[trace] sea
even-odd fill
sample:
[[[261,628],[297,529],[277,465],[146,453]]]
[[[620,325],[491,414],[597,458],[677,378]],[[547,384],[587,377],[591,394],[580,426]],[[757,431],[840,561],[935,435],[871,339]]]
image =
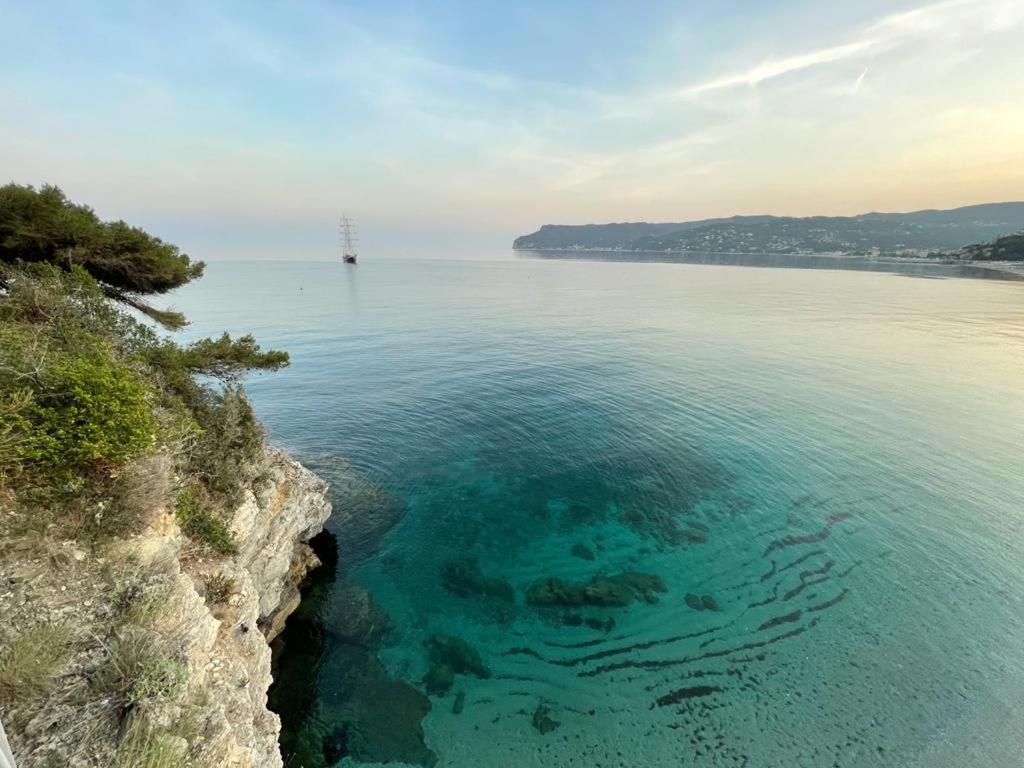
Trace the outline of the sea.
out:
[[[247,387],[271,443],[286,449],[330,482],[335,512],[314,544],[324,563],[306,585],[304,602],[276,646],[271,707],[282,716],[282,750],[290,768],[388,764],[472,768],[948,766],[1024,766],[1024,282],[988,279],[953,266],[813,264],[806,269],[731,263],[666,263],[574,255],[513,253],[481,258],[363,259],[357,266],[296,260],[210,263],[205,277],[170,297],[193,322],[181,337],[253,333],[263,346],[288,350],[289,368],[248,378]]]

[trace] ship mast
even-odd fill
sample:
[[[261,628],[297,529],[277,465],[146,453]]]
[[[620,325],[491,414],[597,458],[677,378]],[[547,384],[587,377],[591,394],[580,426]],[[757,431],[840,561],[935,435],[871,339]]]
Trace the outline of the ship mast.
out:
[[[355,229],[355,226],[351,219],[343,216],[340,223],[340,232],[342,248],[343,261],[347,263],[355,263],[357,256],[356,246],[358,239]]]

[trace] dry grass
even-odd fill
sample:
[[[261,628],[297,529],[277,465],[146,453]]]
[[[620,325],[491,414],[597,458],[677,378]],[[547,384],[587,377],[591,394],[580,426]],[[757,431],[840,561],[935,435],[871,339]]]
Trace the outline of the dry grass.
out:
[[[130,560],[107,574],[112,583],[110,593],[113,625],[110,629],[115,629],[119,626],[151,627],[156,624],[166,609],[170,594],[171,585],[167,577],[156,565],[144,570],[135,560]]]
[[[233,580],[221,574],[216,574],[205,580],[205,597],[207,604],[213,606],[225,604],[231,595],[235,592],[236,586]]]
[[[180,768],[185,764],[185,755],[188,750],[188,744],[184,739],[176,735],[155,727],[144,716],[137,716],[132,718],[118,745],[113,768]]]
[[[26,630],[0,651],[0,701],[8,708],[17,709],[46,697],[52,689],[57,673],[72,656],[72,646],[70,632],[63,626],[45,623],[40,623]]]
[[[95,537],[107,538],[128,535],[142,530],[160,510],[167,508],[171,502],[172,474],[173,466],[171,457],[165,453],[155,453],[138,458],[117,471],[113,477],[109,490],[109,496],[100,512],[87,521],[89,532]]]
[[[172,701],[184,690],[187,670],[181,663],[161,652],[150,633],[126,627],[105,645],[106,658],[90,677],[90,687],[96,695],[107,697],[114,701],[121,710],[127,712],[144,703]]]

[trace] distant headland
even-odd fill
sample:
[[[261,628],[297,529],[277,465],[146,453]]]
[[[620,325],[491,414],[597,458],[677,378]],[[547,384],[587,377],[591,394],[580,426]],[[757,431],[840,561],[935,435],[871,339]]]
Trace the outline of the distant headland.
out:
[[[703,253],[880,256],[974,260],[1024,260],[1024,240],[1018,233],[1024,231],[1024,202],[1003,202],[962,207],[948,210],[924,210],[907,213],[873,213],[844,217],[820,216],[809,217],[743,216],[672,223],[641,222],[577,225],[544,225],[534,233],[517,237],[512,245],[515,250],[613,251]]]

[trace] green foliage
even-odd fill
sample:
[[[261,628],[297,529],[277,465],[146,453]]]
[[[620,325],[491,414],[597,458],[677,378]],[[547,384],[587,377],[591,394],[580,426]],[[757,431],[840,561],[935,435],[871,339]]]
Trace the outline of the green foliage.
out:
[[[41,622],[27,630],[0,651],[0,699],[7,707],[18,707],[46,697],[53,686],[55,675],[71,656],[71,643],[70,634],[65,627]]]
[[[49,264],[22,264],[13,266],[0,263],[0,286],[6,286],[6,295],[0,303],[0,322],[6,321],[32,327],[40,333],[48,334],[55,342],[63,346],[73,346],[83,340],[103,339],[125,356],[137,355],[159,342],[152,329],[136,321],[112,305],[102,287],[83,269],[75,266],[66,271]]]
[[[151,442],[154,425],[150,390],[128,358],[152,342],[154,334],[110,305],[95,281],[79,268],[65,273],[53,266],[40,264],[0,269],[7,294],[0,294],[0,402],[17,397],[19,407],[0,407],[0,473],[17,471],[27,466],[56,475],[77,474],[94,466],[120,462],[146,449]]]
[[[275,371],[287,365],[289,361],[288,353],[274,350],[263,352],[251,334],[233,340],[227,332],[217,339],[205,339],[195,342],[185,349],[182,355],[182,365],[192,373],[212,376],[227,381],[235,381],[243,373],[253,370],[266,370]]]
[[[135,295],[161,292],[197,277],[203,269],[168,245],[122,223],[101,223],[90,209],[70,203],[57,188],[0,187],[0,494],[12,495],[19,511],[19,530],[45,531],[55,520],[93,539],[124,535],[139,529],[155,510],[167,507],[183,475],[187,492],[178,510],[187,534],[218,552],[232,552],[235,546],[223,521],[229,508],[243,500],[242,490],[261,470],[264,434],[239,382],[245,372],[277,369],[289,363],[286,352],[263,351],[251,336],[222,336],[181,346],[119,307],[112,299],[151,315],[161,313],[138,302]]]
[[[190,466],[193,473],[202,480],[206,490],[226,506],[235,506],[242,501],[241,488],[255,476],[263,454],[264,431],[244,393],[238,386],[226,386],[222,392],[210,393],[208,400],[194,410],[201,432],[193,447],[190,459]]]
[[[122,221],[101,223],[91,240],[87,242],[80,262],[73,253],[71,263],[79,263],[101,283],[120,289],[141,294],[163,293],[200,277],[205,266],[200,262],[192,264],[188,256],[179,252],[178,248]]]
[[[8,184],[0,189],[0,253],[6,261],[17,258],[27,261],[54,261],[58,255],[74,249],[92,233],[100,222],[89,207],[72,204],[57,187],[46,185],[37,191],[30,186]]]
[[[188,325],[188,321],[182,313],[171,310],[163,310],[144,303],[123,292],[108,289],[105,293],[108,297],[125,304],[137,310],[168,330],[174,331],[179,330]]]
[[[21,388],[0,394],[0,490],[8,479],[20,471],[24,445],[27,438],[27,423],[22,415],[32,403],[33,394],[30,389]]]
[[[200,262],[194,263],[176,247],[122,221],[102,222],[90,208],[70,202],[58,187],[47,185],[38,190],[12,183],[0,188],[0,261],[46,262],[66,268],[79,265],[102,284],[115,290],[138,294],[164,293],[201,276],[204,265]]]
[[[40,374],[35,401],[24,411],[24,418],[33,426],[25,459],[53,468],[81,469],[95,464],[116,465],[125,463],[153,445],[155,424],[147,386],[136,372],[103,353],[92,356],[70,356],[59,359]]]
[[[147,659],[139,659],[137,669],[137,676],[126,695],[126,702],[130,706],[149,701],[172,698],[183,690],[187,675],[187,669],[182,663],[160,654],[155,654]]]
[[[287,352],[272,350],[263,352],[251,334],[233,339],[226,333],[217,339],[203,339],[183,348],[169,340],[149,346],[145,352],[148,362],[161,373],[167,386],[194,405],[202,400],[202,393],[192,377],[197,376],[214,377],[229,386],[236,384],[245,373],[256,370],[275,371],[290,364]]]
[[[187,536],[220,554],[234,554],[237,549],[230,531],[225,523],[209,507],[201,491],[185,489],[179,493],[176,509],[176,516],[183,531]]]

